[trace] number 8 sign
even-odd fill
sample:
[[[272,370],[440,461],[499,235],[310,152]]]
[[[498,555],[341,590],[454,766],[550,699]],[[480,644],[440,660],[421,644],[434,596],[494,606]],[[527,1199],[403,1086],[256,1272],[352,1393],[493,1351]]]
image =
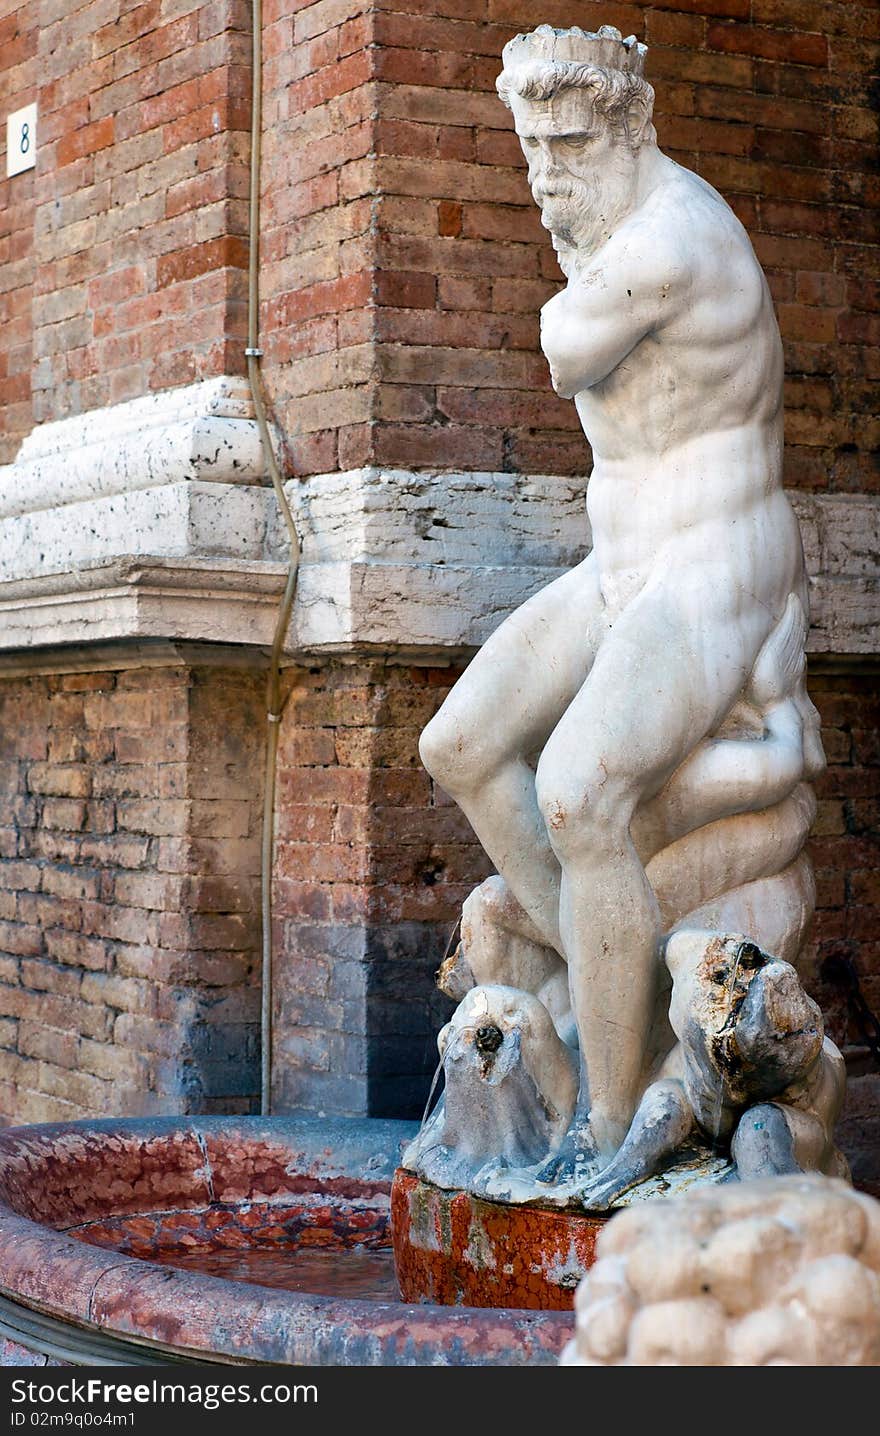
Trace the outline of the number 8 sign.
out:
[[[35,167],[37,107],[35,102],[7,116],[6,176],[11,176]]]

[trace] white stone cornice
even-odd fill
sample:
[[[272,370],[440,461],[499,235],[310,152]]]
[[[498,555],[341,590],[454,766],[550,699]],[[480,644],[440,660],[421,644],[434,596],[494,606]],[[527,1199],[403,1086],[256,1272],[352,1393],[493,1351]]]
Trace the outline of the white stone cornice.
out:
[[[880,654],[880,498],[864,495],[810,494],[791,492],[790,497],[801,526],[809,581],[811,624],[807,647],[810,654]]]
[[[130,558],[0,586],[0,648],[9,651],[66,645],[101,644],[120,641],[162,640],[265,647],[271,644],[278,604],[284,585],[286,566],[264,561],[165,558],[148,561]]]
[[[124,557],[193,558],[216,556],[258,560],[267,557],[265,541],[271,494],[259,487],[190,481],[98,497],[0,520],[0,584],[62,573]]]

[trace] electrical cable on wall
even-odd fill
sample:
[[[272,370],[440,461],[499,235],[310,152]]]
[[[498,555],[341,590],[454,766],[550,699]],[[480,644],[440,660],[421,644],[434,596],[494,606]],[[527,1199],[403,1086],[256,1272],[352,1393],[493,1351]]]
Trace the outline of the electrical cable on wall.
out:
[[[252,0],[252,89],[249,219],[248,322],[246,361],[256,420],[270,477],[287,532],[289,544],[289,565],[285,588],[277,614],[267,678],[267,736],[264,782],[261,854],[261,915],[262,943],[261,1016],[261,1114],[268,1115],[271,1110],[272,1053],[272,888],[274,852],[274,808],[279,732],[283,707],[280,689],[280,664],[296,592],[301,543],[284,489],[268,423],[260,361],[263,355],[259,343],[260,191],[262,124],[262,0]]]

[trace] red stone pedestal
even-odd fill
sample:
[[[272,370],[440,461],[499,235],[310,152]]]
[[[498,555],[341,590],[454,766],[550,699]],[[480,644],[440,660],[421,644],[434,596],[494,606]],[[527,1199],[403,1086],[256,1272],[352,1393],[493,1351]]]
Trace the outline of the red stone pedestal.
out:
[[[404,1301],[483,1307],[556,1310],[572,1309],[576,1284],[595,1260],[595,1241],[608,1218],[558,1210],[502,1204],[479,1199],[463,1192],[443,1190],[399,1168],[392,1184],[391,1225],[398,1281]]]

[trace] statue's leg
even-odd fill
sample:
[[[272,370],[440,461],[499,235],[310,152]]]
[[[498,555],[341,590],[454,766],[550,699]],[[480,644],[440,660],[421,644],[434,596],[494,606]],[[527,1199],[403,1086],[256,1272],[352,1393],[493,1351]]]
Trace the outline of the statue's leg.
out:
[[[573,1161],[580,1143],[590,1159],[608,1162],[623,1143],[640,1096],[644,1056],[654,1005],[661,923],[659,906],[629,833],[637,804],[654,793],[707,733],[714,730],[740,693],[773,617],[766,606],[744,595],[718,568],[689,567],[654,579],[625,610],[604,640],[588,678],[548,741],[537,769],[537,796],[551,843],[562,868],[560,925],[585,1071],[570,1152],[560,1155]],[[570,1176],[559,1164],[544,1180]]]
[[[586,679],[606,624],[593,556],[546,587],[510,616],[482,647],[422,735],[419,752],[428,771],[462,808],[491,860],[547,945],[560,949],[558,918],[560,873],[535,796],[535,774],[528,758],[539,750]]]

